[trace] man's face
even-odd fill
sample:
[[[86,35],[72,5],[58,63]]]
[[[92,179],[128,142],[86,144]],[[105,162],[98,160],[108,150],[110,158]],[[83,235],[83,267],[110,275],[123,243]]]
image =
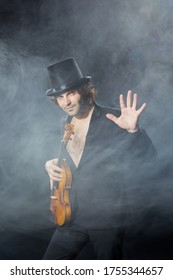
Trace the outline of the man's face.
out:
[[[68,91],[70,92],[66,92],[56,97],[58,103],[62,110],[70,116],[76,116],[80,114],[82,110],[81,100],[81,96],[78,91]]]

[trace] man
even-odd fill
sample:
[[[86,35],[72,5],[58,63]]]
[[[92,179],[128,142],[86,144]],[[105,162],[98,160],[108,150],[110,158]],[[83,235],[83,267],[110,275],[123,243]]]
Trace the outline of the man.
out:
[[[88,241],[90,241],[94,249],[97,259],[117,259],[121,258],[121,250],[124,230],[128,215],[128,211],[126,195],[126,179],[129,172],[134,174],[135,163],[142,159],[141,162],[149,159],[154,153],[154,148],[149,138],[143,130],[139,128],[138,123],[139,117],[146,107],[145,103],[137,110],[137,94],[132,95],[130,89],[127,94],[126,103],[122,94],[120,97],[120,110],[99,106],[95,101],[95,91],[90,76],[83,76],[74,58],[69,58],[48,67],[52,88],[47,91],[46,95],[51,97],[67,115],[66,122],[74,125],[74,132],[68,142],[63,156],[67,161],[70,167],[72,174],[72,185],[70,191],[70,197],[72,212],[72,216],[70,222],[64,226],[57,226],[49,245],[45,254],[44,259],[74,259],[79,253]],[[61,182],[63,175],[63,170],[57,165],[58,159],[56,158],[46,162],[45,167],[50,179],[50,185],[52,189],[55,182]]]

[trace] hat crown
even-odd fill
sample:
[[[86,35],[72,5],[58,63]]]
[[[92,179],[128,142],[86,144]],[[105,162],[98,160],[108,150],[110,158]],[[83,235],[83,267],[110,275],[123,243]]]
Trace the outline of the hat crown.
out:
[[[83,78],[83,75],[77,64],[76,60],[73,58],[69,58],[64,60],[49,66],[48,69],[50,80],[51,80],[52,88],[57,88],[61,89],[65,88],[69,85],[75,83],[80,79]]]
[[[86,84],[91,81],[91,77],[90,76],[86,76],[84,77],[75,59],[76,58],[71,57],[66,59],[65,59],[47,67],[51,83],[52,88],[47,91],[46,94],[48,96],[56,96],[64,92],[77,89],[78,87]]]

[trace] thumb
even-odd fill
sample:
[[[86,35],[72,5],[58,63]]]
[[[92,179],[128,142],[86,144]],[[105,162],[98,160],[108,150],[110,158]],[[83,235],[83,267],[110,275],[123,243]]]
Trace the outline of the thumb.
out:
[[[54,182],[51,178],[50,180],[50,188],[52,191],[54,184]]]
[[[112,114],[106,114],[106,117],[111,120],[115,123],[117,124],[117,119],[119,119]]]

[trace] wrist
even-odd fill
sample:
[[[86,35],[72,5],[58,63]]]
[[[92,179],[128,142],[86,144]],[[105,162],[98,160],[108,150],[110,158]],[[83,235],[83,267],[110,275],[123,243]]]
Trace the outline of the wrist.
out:
[[[127,132],[130,133],[134,133],[138,131],[139,129],[138,125],[135,129],[128,129]]]

